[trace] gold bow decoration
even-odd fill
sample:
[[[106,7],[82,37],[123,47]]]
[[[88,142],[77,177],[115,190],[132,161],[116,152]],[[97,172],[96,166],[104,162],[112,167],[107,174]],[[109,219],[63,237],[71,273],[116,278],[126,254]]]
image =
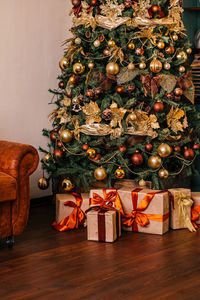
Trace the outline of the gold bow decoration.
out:
[[[89,123],[89,125],[95,123],[99,123],[101,122],[101,118],[99,114],[100,112],[100,108],[99,108],[97,103],[92,101],[89,101],[91,102],[85,104],[82,109],[82,110],[84,113],[86,117],[86,122],[87,126]]]
[[[121,122],[124,116],[127,111],[127,110],[122,107],[118,108],[118,106],[116,102],[115,104],[114,100],[110,106],[111,116],[110,126],[113,127],[115,127],[120,126],[118,127],[122,128],[122,126]]]
[[[82,4],[82,9],[81,14],[77,17],[75,14],[73,18],[73,23],[75,27],[82,25],[86,28],[91,27],[93,32],[94,32],[97,25],[95,18],[93,16],[93,12],[92,10],[88,12],[89,5],[84,1],[82,1],[81,6]]]
[[[70,115],[66,113],[66,108],[59,108],[61,109],[56,109],[51,112],[48,117],[51,122],[55,122],[57,119],[61,119],[59,121],[59,124],[65,124],[71,121],[71,117]]]
[[[170,111],[167,115],[167,126],[172,128],[170,129],[176,133],[179,131],[184,131],[184,129],[188,127],[187,117],[185,113],[182,109],[176,108],[175,109],[172,105]],[[179,121],[183,116],[184,118],[184,119],[182,123]]]
[[[114,60],[115,63],[118,59],[119,60],[121,65],[124,60],[124,54],[121,48],[116,46],[114,48],[113,46],[110,50],[110,56],[109,60],[115,59]]]
[[[193,201],[190,196],[187,195],[181,192],[176,192],[178,193],[175,193],[174,201],[177,201],[179,209],[179,223],[181,227],[184,227],[186,225],[189,230],[189,231],[193,232],[196,231],[196,230],[192,224],[190,215],[188,215],[187,210],[187,208],[192,206],[193,205]]]
[[[162,36],[162,34],[160,33],[154,33],[153,30],[154,32],[154,27],[150,26],[149,28],[143,27],[145,28],[141,28],[141,30],[137,32],[135,32],[133,39],[137,39],[146,38],[146,40],[143,44],[144,47],[144,44],[149,40],[155,47],[157,43],[156,43],[158,38]]]

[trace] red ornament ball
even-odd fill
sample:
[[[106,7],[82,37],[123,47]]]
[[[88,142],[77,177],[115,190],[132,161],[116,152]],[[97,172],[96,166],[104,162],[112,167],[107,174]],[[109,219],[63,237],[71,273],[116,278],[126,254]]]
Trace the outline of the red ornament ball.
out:
[[[87,144],[83,144],[82,147],[83,150],[86,151],[88,150],[89,146]]]
[[[123,85],[119,86],[118,86],[116,90],[118,92],[116,93],[123,94],[125,89]]]
[[[164,107],[163,103],[159,102],[156,102],[153,107],[154,111],[158,113],[163,112],[164,108]]]
[[[175,50],[173,46],[170,46],[166,48],[165,51],[167,54],[172,55],[173,54]]]
[[[124,153],[128,150],[127,149],[124,145],[121,145],[119,148],[120,151]]]
[[[94,96],[94,91],[91,89],[90,89],[86,91],[86,96],[89,98],[93,98]]]
[[[149,152],[153,149],[153,145],[149,143],[145,145],[146,152],[147,151]]]
[[[200,145],[198,144],[194,144],[193,147],[194,150],[199,150],[200,149]]]
[[[56,149],[53,153],[54,158],[62,158],[63,155],[63,151],[59,149]]]
[[[190,148],[186,149],[185,148],[184,154],[184,158],[187,160],[192,160],[193,159],[195,155],[193,150]]]
[[[179,152],[181,151],[181,147],[179,146],[174,146],[174,151]]]
[[[56,140],[57,139],[55,133],[56,135],[56,131],[54,129],[52,132],[51,130],[50,137],[51,141],[55,142]]]
[[[175,96],[181,96],[183,94],[183,90],[180,88],[176,88],[174,91]]]
[[[91,6],[99,5],[98,4],[98,0],[91,0],[90,4],[91,2]]]
[[[63,146],[62,142],[59,140],[57,142],[57,147],[62,148]]]
[[[136,55],[140,56],[144,54],[144,49],[142,48],[137,48],[135,52],[136,52]]]
[[[110,51],[108,49],[104,49],[103,52],[104,56],[109,56],[110,55]]]
[[[74,7],[78,7],[81,3],[81,0],[72,0],[72,4]]]
[[[133,154],[131,158],[132,161],[134,165],[138,166],[142,165],[143,161],[143,157],[142,154],[141,154],[138,152],[137,152]]]
[[[152,5],[151,9],[153,13],[157,13],[161,11],[161,7],[157,5]]]
[[[64,89],[64,82],[62,81],[59,82],[59,87],[60,89]]]

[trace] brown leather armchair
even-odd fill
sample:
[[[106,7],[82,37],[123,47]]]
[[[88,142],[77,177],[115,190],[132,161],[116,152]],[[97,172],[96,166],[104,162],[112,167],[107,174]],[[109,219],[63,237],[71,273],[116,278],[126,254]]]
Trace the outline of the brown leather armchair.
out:
[[[33,147],[29,145],[0,140],[0,238],[6,238],[8,246],[12,246],[14,242],[13,236],[22,233],[27,223],[29,214],[30,199],[29,186],[29,175],[33,173],[38,166],[39,158],[37,150]]]

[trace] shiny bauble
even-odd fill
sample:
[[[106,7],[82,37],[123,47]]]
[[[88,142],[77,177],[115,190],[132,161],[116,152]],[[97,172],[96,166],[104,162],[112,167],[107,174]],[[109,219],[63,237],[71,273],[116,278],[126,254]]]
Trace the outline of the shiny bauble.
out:
[[[128,45],[128,47],[130,50],[134,50],[135,48],[135,44],[132,42],[131,41]]]
[[[127,87],[129,93],[133,93],[135,90],[135,86],[134,85],[130,85],[130,83]]]
[[[144,49],[142,48],[137,48],[135,52],[136,52],[136,55],[140,56],[144,54]]]
[[[161,7],[157,5],[153,5],[152,4],[151,9],[153,13],[157,13],[161,11]]]
[[[150,70],[154,73],[159,73],[162,69],[162,65],[161,61],[160,61],[156,59],[155,59],[151,61],[150,64]]]
[[[160,168],[161,164],[162,166],[162,161],[160,157],[161,156],[153,155],[151,156],[150,156],[148,160],[148,164],[150,167],[155,169]]]
[[[90,2],[92,6],[98,5],[98,0],[91,0]]]
[[[62,148],[63,146],[62,142],[59,140],[58,140],[56,144],[56,145],[58,148]]]
[[[72,0],[72,4],[75,8],[79,6],[81,4],[81,0]]]
[[[51,159],[51,154],[48,153],[44,155],[43,159],[42,159],[44,163],[49,163],[50,157]]]
[[[69,77],[68,84],[71,85],[75,85],[76,83],[76,77],[73,75]]]
[[[167,48],[166,46],[165,52],[170,55],[174,54],[174,52],[175,50],[173,46],[168,46]]]
[[[131,158],[132,162],[135,166],[139,166],[143,164],[143,158],[142,154],[141,154],[138,152],[137,152],[133,154]]]
[[[114,40],[109,40],[107,43],[109,47],[114,47],[115,45],[116,44]]]
[[[84,73],[85,69],[85,66],[80,62],[78,62],[74,64],[73,67],[73,71],[74,73],[79,75],[80,74]]]
[[[117,75],[119,72],[119,66],[118,64],[114,62],[111,62],[107,64],[106,67],[106,72],[110,75]]]
[[[179,68],[179,72],[182,73],[186,72],[185,71],[185,67],[184,66],[180,66]]]
[[[93,98],[94,96],[94,91],[91,89],[90,89],[85,92],[87,93],[85,93],[88,98]]]
[[[80,43],[82,42],[80,38],[76,38],[74,42],[75,42],[76,45],[82,44]]]
[[[110,51],[108,49],[104,49],[103,52],[104,56],[109,56],[110,55]]]
[[[49,183],[48,179],[47,179],[44,177],[43,177],[39,179],[38,182],[38,186],[41,190],[45,190],[49,187]]]
[[[50,137],[51,141],[55,142],[57,138],[56,136],[56,132],[53,130],[52,132],[51,130]]]
[[[180,60],[183,59],[184,61],[187,60],[187,54],[183,51],[179,52],[176,56],[176,58]]]
[[[117,169],[116,169],[114,174],[117,179],[123,179],[125,176],[125,171],[123,169],[119,168]]]
[[[170,70],[171,66],[170,63],[166,62],[164,65],[164,69],[166,70]]]
[[[94,67],[94,63],[93,62],[89,62],[88,64],[88,68],[91,69],[95,68]]]
[[[193,150],[190,148],[189,149],[185,149],[184,152],[184,158],[187,160],[192,160],[193,159],[195,155]]]
[[[164,108],[164,107],[163,103],[162,103],[158,101],[159,102],[156,102],[153,106],[154,111],[158,113],[159,113],[163,112]]]
[[[140,70],[141,69],[145,69],[146,67],[146,63],[144,62],[140,62],[139,65]]]
[[[138,184],[139,184],[140,187],[145,187],[146,185],[146,181],[143,179],[141,179]]]
[[[160,50],[163,49],[164,49],[165,45],[166,44],[162,41],[158,41],[157,46]]]
[[[91,148],[88,148],[86,152],[87,155],[89,159],[91,159],[95,158],[96,154],[96,153],[95,149]]]
[[[177,34],[173,34],[172,37],[173,41],[177,41],[178,39],[178,35]]]
[[[133,112],[128,115],[128,119],[133,122],[135,122],[137,119],[137,117],[135,113]]]
[[[89,146],[87,144],[83,144],[82,147],[83,150],[86,151],[88,150]]]
[[[200,145],[198,144],[194,144],[193,147],[194,150],[199,150],[200,149]]]
[[[119,86],[116,88],[116,92],[120,94],[123,94],[125,90],[124,86],[122,85],[123,86]]]
[[[181,96],[183,94],[183,90],[181,88],[177,88],[174,90],[174,94],[177,96]]]
[[[119,150],[123,153],[125,153],[127,150],[127,148],[123,145],[122,144],[119,148]]]
[[[65,143],[67,143],[71,141],[73,137],[73,132],[69,131],[71,130],[66,129],[64,131],[63,129],[60,133],[60,140]]]
[[[171,155],[172,150],[170,146],[168,144],[164,143],[163,143],[160,145],[159,146],[157,150],[160,157],[164,157],[164,158],[169,156],[170,155]]]
[[[159,170],[158,174],[161,179],[167,179],[169,175],[169,172],[165,169],[163,168]]]
[[[94,175],[95,179],[100,181],[105,179],[107,176],[105,168],[101,166],[102,167],[98,167],[96,170],[95,168]]]
[[[98,48],[101,44],[99,40],[98,39],[93,42],[94,47]]]
[[[131,62],[130,62],[127,67],[129,70],[134,70],[135,69],[135,65]]]
[[[55,159],[60,158],[62,158],[63,154],[63,151],[59,149],[55,149],[54,153],[53,151],[53,156]]]
[[[62,81],[60,81],[58,85],[60,89],[64,89],[64,82]]]
[[[179,146],[174,146],[174,151],[176,152],[180,152],[181,151],[181,147]]]
[[[73,187],[73,186],[72,182],[68,179],[65,179],[63,180],[61,185],[62,185],[63,190],[68,192],[72,191]]]
[[[187,54],[191,54],[192,53],[192,49],[191,48],[187,48],[186,51]]]
[[[67,58],[65,57],[61,59],[59,63],[59,65],[61,69],[61,70],[65,70],[69,65],[69,62]]]
[[[145,146],[145,150],[149,152],[152,151],[153,147],[153,145],[149,143],[148,142]]]

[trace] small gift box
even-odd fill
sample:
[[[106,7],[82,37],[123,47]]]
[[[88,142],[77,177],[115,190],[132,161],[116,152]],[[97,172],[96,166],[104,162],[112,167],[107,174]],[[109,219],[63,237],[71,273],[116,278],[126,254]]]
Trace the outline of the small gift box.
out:
[[[86,212],[87,216],[87,239],[93,241],[110,242],[114,242],[120,235],[121,237],[121,215],[118,209],[112,208],[114,207],[104,206],[94,206],[89,208]]]
[[[200,224],[200,192],[192,192],[192,200],[194,201],[192,209],[192,221],[196,223],[196,224]]]
[[[57,194],[56,197],[56,218],[55,223],[54,221],[52,225],[56,230],[60,231],[64,231],[76,228],[80,225],[84,225],[85,219],[85,213],[84,213],[89,207],[89,194],[87,193],[78,194],[76,193],[69,193],[67,194]]]
[[[167,232],[169,228],[169,193],[166,191],[156,191],[149,189],[142,189],[138,188],[133,190],[129,188],[123,188],[118,190],[118,193],[122,202],[125,214],[122,220],[123,225],[122,228],[127,231],[135,231],[152,234],[159,234],[161,235]]]
[[[195,231],[195,229],[191,222],[191,206],[193,205],[193,201],[191,198],[191,191],[190,189],[182,188],[178,188],[174,189],[169,189],[169,192],[172,194],[173,198],[173,204],[175,205],[171,205],[170,224],[171,229],[176,229],[187,228],[191,231]]]

